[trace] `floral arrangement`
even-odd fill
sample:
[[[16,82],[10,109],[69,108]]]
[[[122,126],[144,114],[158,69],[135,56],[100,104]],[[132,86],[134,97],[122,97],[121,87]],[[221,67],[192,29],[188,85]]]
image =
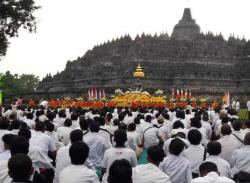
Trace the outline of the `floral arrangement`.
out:
[[[155,91],[155,95],[161,96],[162,94],[163,96],[164,91],[163,93],[163,90],[159,89]]]

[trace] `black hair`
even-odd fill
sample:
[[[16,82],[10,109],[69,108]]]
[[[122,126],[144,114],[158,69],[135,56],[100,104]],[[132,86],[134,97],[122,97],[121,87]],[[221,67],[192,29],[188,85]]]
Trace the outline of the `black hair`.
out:
[[[95,133],[99,132],[100,128],[100,124],[97,122],[95,121],[91,123],[89,127],[90,131],[93,132],[97,132]]]
[[[185,113],[186,111],[186,114],[191,114],[190,110],[188,109],[186,109]]]
[[[87,144],[83,142],[77,142],[72,144],[69,150],[69,154],[71,161],[72,164],[75,165],[83,165],[88,157],[89,153],[89,148]]]
[[[33,113],[30,112],[26,114],[28,115],[26,116],[28,120],[29,119],[32,120],[33,118]]]
[[[145,121],[150,123],[152,119],[152,116],[151,115],[147,115]]]
[[[50,122],[47,124],[46,125],[46,130],[50,132],[53,132],[54,130],[54,124]]]
[[[117,119],[114,119],[113,122],[114,126],[118,126],[120,123],[121,122]]]
[[[202,135],[199,130],[195,129],[191,129],[188,133],[187,137],[190,143],[190,144],[195,145],[199,145],[202,139]]]
[[[212,141],[208,143],[207,146],[207,150],[210,156],[211,155],[219,155],[221,152],[222,147],[221,146],[220,142],[214,141]]]
[[[64,126],[69,127],[72,125],[72,120],[68,118],[66,120],[65,118],[64,125]]]
[[[109,183],[132,183],[132,167],[129,161],[125,159],[120,159],[122,160],[115,160],[111,165],[109,169],[108,182]]]
[[[180,155],[180,154],[184,149],[185,145],[183,141],[177,138],[173,139],[170,143],[169,148],[170,155],[171,154],[178,156]]]
[[[122,121],[124,120],[125,116],[123,113],[120,113],[118,116],[119,121],[123,122]]]
[[[136,124],[134,123],[130,123],[128,126],[128,131],[135,131],[136,129]]]
[[[78,141],[82,141],[83,139],[83,134],[82,130],[78,129],[74,129],[76,130],[71,131],[70,135],[70,139],[72,144],[78,142]]]
[[[79,124],[81,129],[84,130],[88,130],[89,126],[89,124],[88,120],[87,120],[82,116],[80,116],[80,119]]]
[[[229,121],[229,117],[228,116],[224,116],[223,118],[222,116],[221,123],[223,124],[227,124]]]
[[[140,124],[140,118],[139,117],[135,117],[134,120],[135,125],[136,124]]]
[[[185,112],[182,110],[178,110],[176,113],[176,117],[178,118],[185,119]]]
[[[0,129],[8,129],[8,128],[10,124],[10,123],[9,119],[5,117],[1,117],[0,120]]]
[[[232,122],[232,126],[235,131],[240,131],[242,124],[241,120],[237,119],[234,119]]]
[[[177,120],[178,121],[175,121],[173,125],[173,129],[183,128],[184,130],[184,125],[181,121]]]
[[[58,116],[61,118],[66,118],[66,114],[64,109],[63,109],[58,112]]]
[[[122,122],[118,125],[118,129],[122,129],[126,131],[127,131],[127,125],[124,123]]]
[[[162,116],[167,120],[171,119],[170,118],[169,114],[164,112],[163,114],[162,112]]]
[[[203,121],[208,121],[209,119],[209,117],[208,112],[204,112],[202,116]]]
[[[28,156],[24,154],[18,153],[10,158],[8,162],[8,166],[9,172],[10,177],[13,179],[13,182],[23,182],[28,180],[31,175],[33,170],[32,166],[32,162],[29,156]]]
[[[223,124],[221,127],[221,133],[223,136],[226,135],[230,135],[232,132],[231,127],[227,124]]]
[[[247,120],[245,123],[246,127],[249,128],[250,128],[250,120]],[[1,128],[0,127],[0,129],[1,129]]]
[[[157,165],[159,165],[159,163],[163,161],[165,155],[163,149],[158,145],[153,146],[149,147],[147,152],[148,156],[148,160],[149,159],[154,163]]]
[[[18,153],[28,154],[29,150],[29,142],[26,138],[19,136],[15,136],[15,138],[14,136],[10,142],[10,149],[11,155],[14,155]]]
[[[36,131],[44,131],[45,129],[45,123],[43,122],[38,121],[35,123],[35,127]]]
[[[125,130],[119,129],[115,131],[114,134],[114,141],[116,142],[116,146],[121,147],[123,147],[125,142],[127,141],[127,134]]]
[[[201,128],[202,124],[201,126],[200,118],[198,117],[193,117],[195,118],[191,118],[190,122],[191,120],[190,126],[192,127]]]
[[[18,136],[20,136],[26,138],[28,141],[31,137],[31,132],[29,128],[20,128],[18,132]]]
[[[2,140],[4,143],[5,144],[10,145],[11,140],[16,136],[13,134],[6,134],[2,136]]]
[[[71,116],[71,120],[77,120],[78,118],[78,117],[77,113],[72,113]]]
[[[218,169],[216,164],[212,162],[207,161],[209,162],[205,162],[201,164],[199,168],[200,174],[201,176],[205,176],[210,172],[218,172]]]

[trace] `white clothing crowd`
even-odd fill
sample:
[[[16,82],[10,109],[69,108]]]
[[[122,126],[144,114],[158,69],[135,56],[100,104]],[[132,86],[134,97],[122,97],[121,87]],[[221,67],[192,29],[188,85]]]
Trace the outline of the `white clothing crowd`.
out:
[[[113,183],[117,181],[123,183],[124,181],[138,183],[211,183],[229,183],[242,179],[242,174],[246,175],[250,174],[250,120],[243,124],[237,115],[236,110],[228,108],[224,110],[202,109],[193,109],[189,106],[185,109],[169,109],[165,108],[149,109],[144,108],[138,109],[121,108],[93,109],[57,109],[40,107],[36,108],[27,108],[20,106],[13,110],[9,105],[1,108],[0,117],[0,183],[18,182],[14,173],[10,173],[11,158],[15,159],[15,145],[12,141],[17,136],[25,137],[28,141],[28,151],[26,156],[31,159],[34,170],[26,182],[36,182],[34,177],[40,177],[44,182],[65,183],[80,183],[93,182]],[[77,158],[80,152],[86,154],[86,158]]]

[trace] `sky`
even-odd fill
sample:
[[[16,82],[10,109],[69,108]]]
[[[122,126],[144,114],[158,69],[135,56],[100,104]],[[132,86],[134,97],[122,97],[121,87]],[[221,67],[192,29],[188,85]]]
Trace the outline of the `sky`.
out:
[[[79,56],[83,56],[86,51],[91,49],[95,46],[121,36],[128,34],[133,38],[138,34],[146,33],[151,34],[166,32],[171,35],[174,25],[178,23],[182,16],[184,8],[188,7],[191,8],[192,16],[200,26],[202,32],[212,31],[215,35],[221,33],[227,39],[230,34],[248,39],[250,39],[250,13],[249,9],[250,5],[250,0],[35,0],[36,4],[42,7],[34,14],[37,18],[37,32],[31,34],[27,31],[21,29],[17,38],[10,39],[10,45],[8,49],[7,54],[0,63],[0,73],[8,71],[19,74],[25,73],[38,75],[41,79],[48,73],[55,74],[56,72],[64,70],[67,60],[73,61]]]

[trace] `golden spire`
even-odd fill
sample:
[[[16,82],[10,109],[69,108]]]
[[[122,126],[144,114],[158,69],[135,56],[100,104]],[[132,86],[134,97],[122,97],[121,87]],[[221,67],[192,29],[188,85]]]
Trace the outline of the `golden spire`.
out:
[[[145,76],[144,72],[143,71],[141,66],[140,65],[139,63],[138,65],[135,72],[134,71],[133,76],[137,78],[141,78]]]

